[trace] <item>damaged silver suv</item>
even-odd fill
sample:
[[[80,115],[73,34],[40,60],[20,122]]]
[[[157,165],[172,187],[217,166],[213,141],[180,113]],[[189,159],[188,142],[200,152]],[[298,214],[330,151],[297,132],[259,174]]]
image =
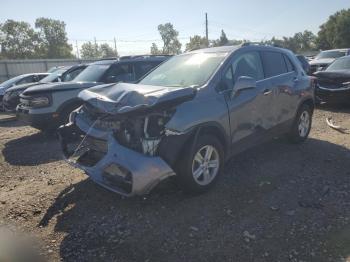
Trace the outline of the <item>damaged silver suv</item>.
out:
[[[226,160],[238,153],[252,146],[277,136],[287,134],[292,142],[303,142],[310,132],[314,103],[314,88],[312,80],[306,74],[294,54],[288,50],[267,46],[246,44],[237,46],[202,49],[173,57],[151,72],[136,84],[123,83],[97,86],[83,91],[78,95],[84,105],[70,115],[70,123],[59,128],[59,135],[64,152],[69,161],[82,169],[97,183],[111,190],[124,195],[140,195],[148,192],[163,179],[174,176],[184,189],[191,192],[203,192],[212,186],[218,179]]]

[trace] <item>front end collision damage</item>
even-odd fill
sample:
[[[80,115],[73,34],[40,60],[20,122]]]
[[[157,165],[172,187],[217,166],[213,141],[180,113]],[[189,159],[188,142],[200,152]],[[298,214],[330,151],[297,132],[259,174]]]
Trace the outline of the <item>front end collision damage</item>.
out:
[[[80,96],[85,102],[83,106],[71,114],[69,124],[61,127],[58,132],[64,154],[70,164],[83,170],[97,183],[117,193],[127,196],[146,194],[161,181],[175,174],[173,168],[183,146],[195,130],[189,130],[184,132],[168,129],[166,125],[173,115],[175,106],[191,99],[195,94],[195,88],[188,89],[183,92],[179,89],[172,91],[163,92],[158,86],[156,92],[148,90],[145,95],[135,91],[122,91],[113,104],[111,94],[104,96],[100,94],[95,95],[89,90],[83,91]]]

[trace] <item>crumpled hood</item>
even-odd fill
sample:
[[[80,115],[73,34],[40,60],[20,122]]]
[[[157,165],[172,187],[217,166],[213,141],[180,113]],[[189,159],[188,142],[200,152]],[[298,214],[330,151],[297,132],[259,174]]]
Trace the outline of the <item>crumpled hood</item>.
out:
[[[101,85],[83,91],[77,96],[81,99],[103,112],[111,114],[122,114],[141,110],[145,110],[153,107],[165,105],[171,106],[193,99],[197,91],[195,88],[191,87],[181,88],[183,87],[173,87],[155,86],[135,84],[120,83],[116,84]]]
[[[310,65],[326,64],[331,64],[334,60],[335,62],[335,58],[325,58],[321,59],[315,59],[311,61],[310,60]]]
[[[31,87],[24,91],[22,95],[31,95],[33,94],[45,92],[45,93],[50,92],[54,92],[71,90],[78,89],[84,89],[92,87],[102,83],[90,82],[61,82],[57,83],[49,83],[37,86]]]

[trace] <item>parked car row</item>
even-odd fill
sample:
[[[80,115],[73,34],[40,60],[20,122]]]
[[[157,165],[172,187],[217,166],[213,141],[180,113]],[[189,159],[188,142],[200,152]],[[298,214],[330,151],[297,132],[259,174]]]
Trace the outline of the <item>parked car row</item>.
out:
[[[17,115],[19,119],[38,129],[45,131],[54,131],[62,124],[68,121],[69,114],[75,109],[81,105],[81,101],[77,95],[83,90],[102,84],[122,82],[134,82],[141,78],[146,73],[170,57],[166,56],[138,56],[136,57],[123,57],[117,60],[103,60],[91,64],[71,81],[54,84],[48,84],[32,87],[25,90],[21,95],[20,103],[17,107]]]
[[[318,71],[320,71],[324,70],[333,62],[338,58],[350,55],[350,48],[346,49],[337,49],[321,51],[314,59],[310,61],[310,73],[312,74]]]
[[[39,86],[50,83],[59,82],[66,82],[74,80],[76,76],[82,72],[88,65],[86,64],[78,64],[80,65],[69,66],[65,66],[58,68],[48,75],[40,80],[39,82],[35,82],[24,84],[18,84],[14,86],[7,89],[4,95],[3,100],[3,105],[5,110],[9,112],[15,112],[17,107],[20,102],[20,95],[27,89],[34,86]]]
[[[17,76],[6,81],[0,84],[0,108],[2,108],[3,102],[3,97],[6,91],[10,88],[17,85],[20,85],[28,83],[35,83],[48,76],[50,74],[48,73],[35,73],[31,74],[25,74]]]

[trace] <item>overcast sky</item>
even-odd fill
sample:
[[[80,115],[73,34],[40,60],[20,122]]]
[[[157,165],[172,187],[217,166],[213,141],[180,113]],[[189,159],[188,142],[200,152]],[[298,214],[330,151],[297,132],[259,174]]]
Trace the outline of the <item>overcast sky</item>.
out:
[[[254,41],[275,37],[290,36],[299,31],[310,30],[317,34],[320,23],[324,23],[330,15],[341,9],[350,8],[350,0],[344,0],[246,0],[242,1],[226,0],[185,0],[170,1],[162,0],[149,0],[145,1],[129,0],[120,1],[116,0],[69,0],[52,1],[36,0],[1,0],[0,23],[8,19],[25,21],[34,24],[36,17],[48,17],[62,20],[66,23],[66,27],[70,41],[75,46],[76,40],[80,46],[84,41],[96,39],[101,43],[106,40],[113,46],[113,39],[116,38],[118,51],[121,55],[148,53],[152,42],[161,45],[160,37],[157,30],[157,26],[162,23],[171,22],[179,33],[179,37],[183,45],[188,41],[189,37],[195,34],[205,35],[205,12],[208,12],[209,28],[209,38],[214,39],[219,37],[221,29],[225,31],[229,39],[248,39]]]

